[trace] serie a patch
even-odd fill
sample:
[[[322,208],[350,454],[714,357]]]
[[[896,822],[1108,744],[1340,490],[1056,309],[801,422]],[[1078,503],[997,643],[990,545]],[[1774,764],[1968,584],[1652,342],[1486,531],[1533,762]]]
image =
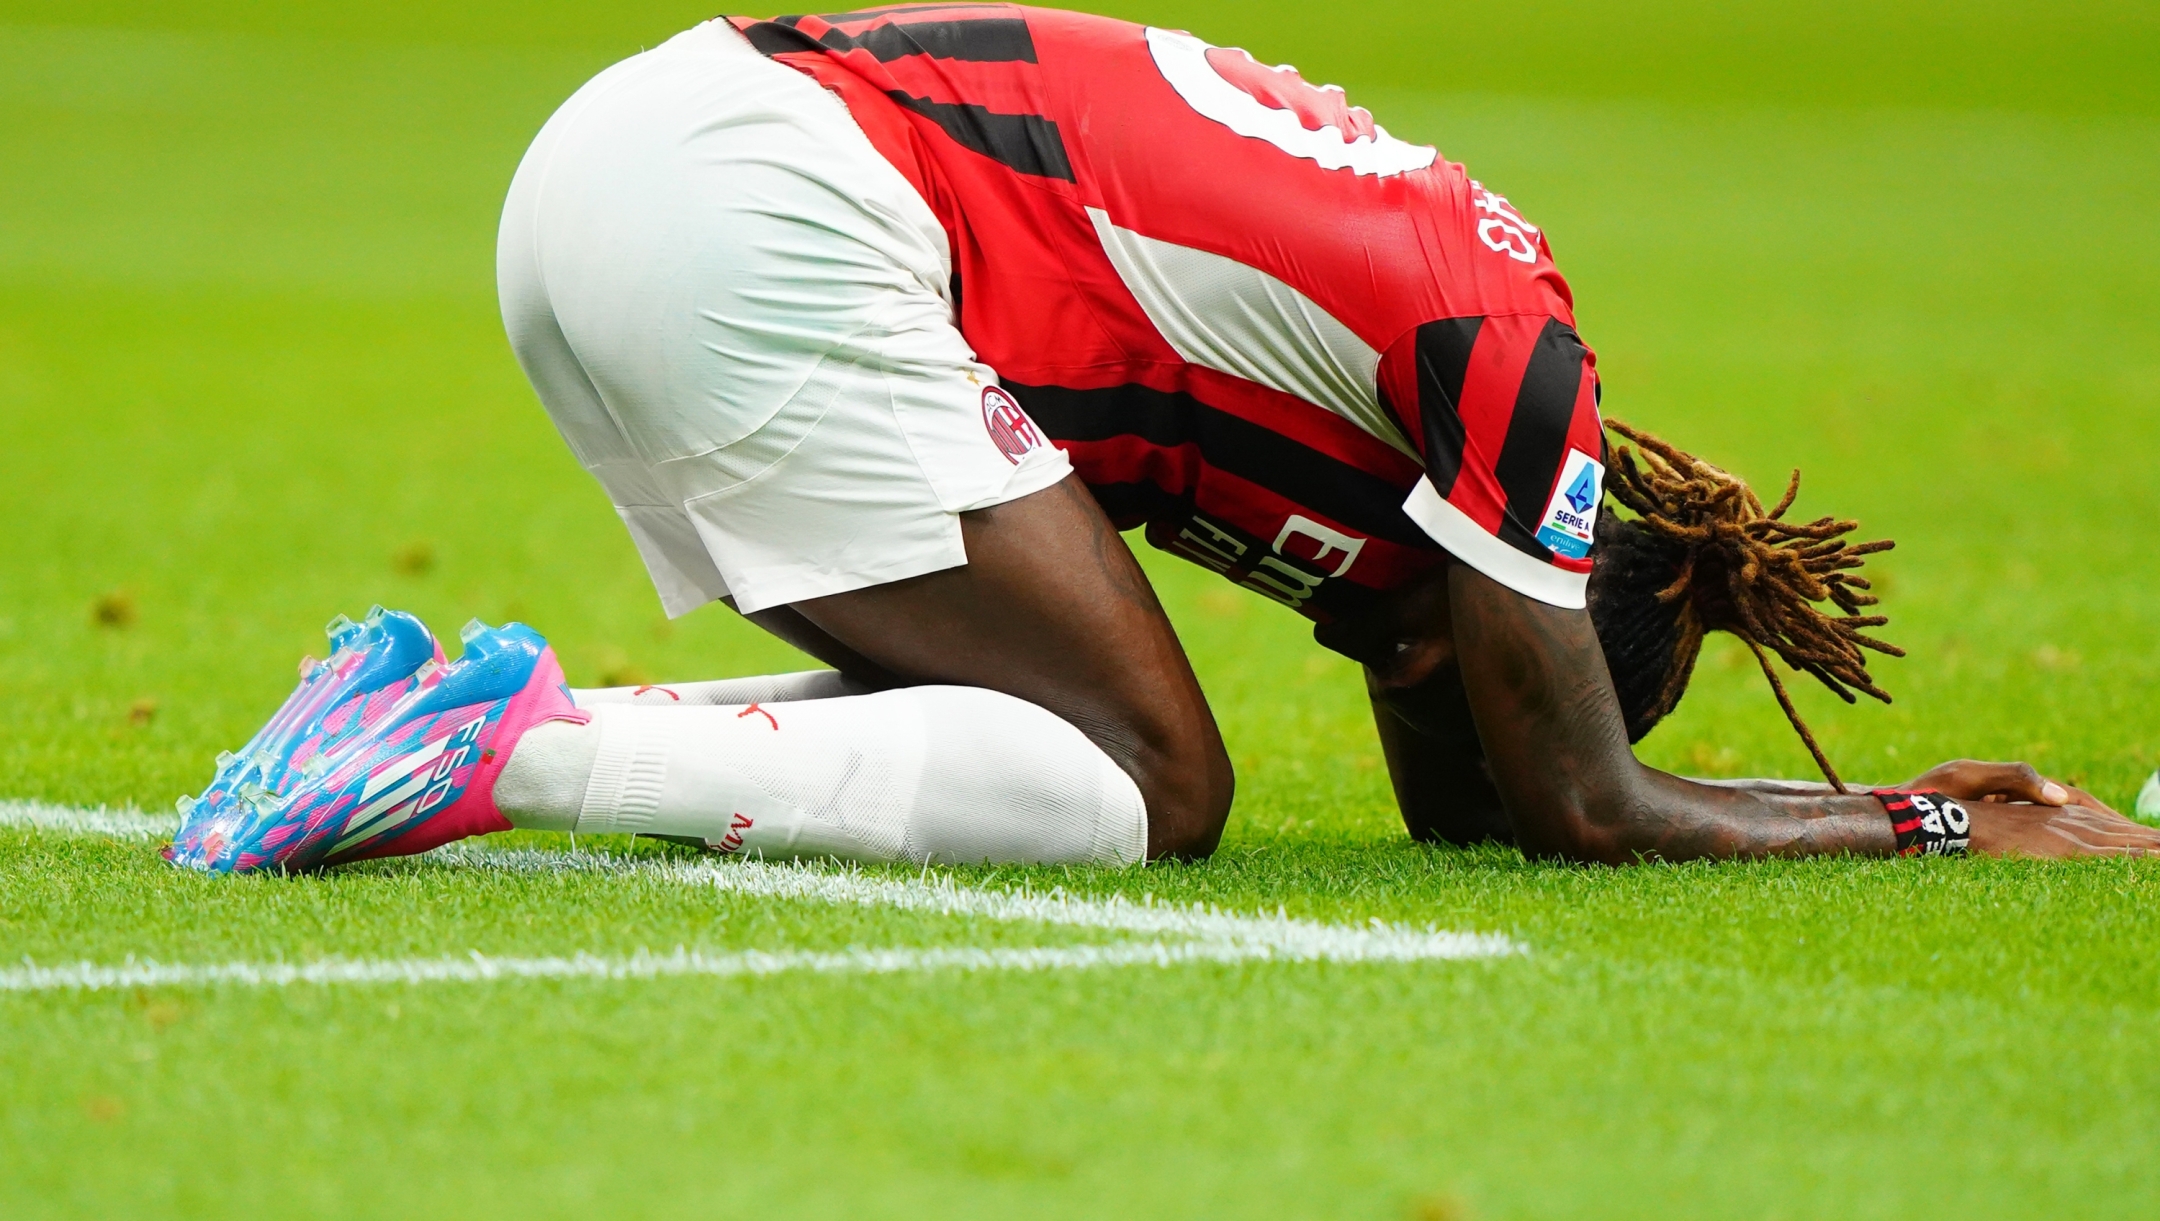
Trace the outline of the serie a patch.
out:
[[[1597,507],[1601,496],[1604,467],[1595,459],[1579,450],[1570,449],[1554,491],[1535,536],[1538,542],[1562,558],[1581,559],[1587,556],[1592,544]]]

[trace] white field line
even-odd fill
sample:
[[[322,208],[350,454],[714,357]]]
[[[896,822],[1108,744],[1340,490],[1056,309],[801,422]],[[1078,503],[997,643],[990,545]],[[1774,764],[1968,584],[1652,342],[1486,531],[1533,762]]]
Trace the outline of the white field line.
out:
[[[1393,961],[1489,957],[1521,952],[1516,943],[1501,935],[1410,928],[1374,920],[1363,926],[1327,924],[1283,915],[1241,915],[1206,906],[1138,903],[1121,896],[1083,897],[1056,890],[1045,893],[964,888],[948,876],[925,873],[920,878],[900,880],[868,876],[854,870],[752,861],[636,864],[615,858],[589,857],[534,852],[494,853],[450,850],[436,854],[446,860],[483,868],[534,869],[597,867],[649,872],[695,885],[710,885],[724,892],[781,899],[889,908],[949,916],[1078,927],[1155,937],[1227,942],[1260,950],[1259,956],[1294,960]]]
[[[323,960],[302,963],[246,962],[199,965],[133,961],[118,965],[80,964],[0,970],[0,993],[101,990],[143,987],[233,985],[273,988],[298,984],[413,984],[542,979],[637,980],[687,976],[738,977],[794,973],[872,975],[934,971],[1044,971],[1126,966],[1168,967],[1198,963],[1234,963],[1271,959],[1265,948],[1209,941],[1129,941],[1098,945],[987,949],[974,947],[857,949],[836,952],[754,951],[707,953],[679,949],[669,954],[640,953],[625,957],[495,957]]]
[[[69,834],[93,835],[123,838],[168,838],[178,829],[177,814],[148,814],[132,809],[77,808],[32,801],[0,801],[0,826],[24,828]]]
[[[1105,944],[1034,948],[892,948],[829,952],[640,953],[627,957],[468,957],[205,964],[85,963],[0,970],[0,993],[158,986],[472,982],[515,979],[644,979],[671,976],[741,977],[787,973],[870,974],[938,970],[1050,970],[1264,961],[1407,962],[1494,958],[1528,952],[1505,935],[1412,928],[1373,920],[1364,926],[1328,924],[1285,915],[1243,915],[1209,907],[1077,896],[1057,889],[1046,893],[965,887],[944,874],[892,880],[832,866],[743,860],[684,862],[538,850],[489,851],[476,845],[458,845],[429,854],[430,863],[455,868],[525,872],[590,871],[644,876],[746,896],[1099,930],[1128,936]],[[175,821],[143,814],[0,802],[0,823],[67,833],[142,836],[169,834]]]

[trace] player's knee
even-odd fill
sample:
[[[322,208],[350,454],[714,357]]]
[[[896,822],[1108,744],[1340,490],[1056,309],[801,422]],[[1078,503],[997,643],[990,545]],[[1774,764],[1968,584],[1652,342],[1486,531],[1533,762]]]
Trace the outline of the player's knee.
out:
[[[1135,778],[1146,802],[1148,825],[1148,858],[1200,858],[1211,854],[1220,841],[1234,796],[1234,775],[1229,758],[1216,734],[1207,733],[1173,751],[1151,752],[1137,764]]]

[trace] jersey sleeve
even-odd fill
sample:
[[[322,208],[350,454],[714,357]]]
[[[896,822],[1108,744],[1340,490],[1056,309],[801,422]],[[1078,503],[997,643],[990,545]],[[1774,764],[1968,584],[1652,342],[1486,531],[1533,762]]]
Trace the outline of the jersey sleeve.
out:
[[[1595,520],[1601,499],[1604,455],[1594,355],[1564,321],[1543,313],[1444,318],[1419,325],[1382,355],[1378,381],[1405,432],[1421,453],[1426,471],[1403,504],[1404,513],[1454,557],[1519,593],[1560,608],[1584,608]]]

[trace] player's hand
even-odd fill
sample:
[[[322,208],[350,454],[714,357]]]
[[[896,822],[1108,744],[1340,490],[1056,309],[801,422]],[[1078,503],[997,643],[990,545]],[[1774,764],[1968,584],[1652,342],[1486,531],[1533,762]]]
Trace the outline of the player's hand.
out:
[[[2084,790],[2044,777],[2028,764],[1956,760],[1936,766],[1902,787],[1909,789],[1938,791],[1965,803],[2025,803],[2053,807],[2076,806],[2113,815],[2118,813]]]
[[[1972,817],[1971,852],[2049,858],[2101,855],[2160,855],[2160,829],[2130,821],[2084,790],[2042,776],[2028,764],[1957,760],[1932,768],[1903,787],[1939,791],[1964,803]]]
[[[1966,807],[1972,819],[1970,851],[1984,854],[2052,858],[2117,855],[2160,856],[2160,828],[2145,826],[2107,809],[2073,805],[2054,806],[2025,803],[1976,801]]]

